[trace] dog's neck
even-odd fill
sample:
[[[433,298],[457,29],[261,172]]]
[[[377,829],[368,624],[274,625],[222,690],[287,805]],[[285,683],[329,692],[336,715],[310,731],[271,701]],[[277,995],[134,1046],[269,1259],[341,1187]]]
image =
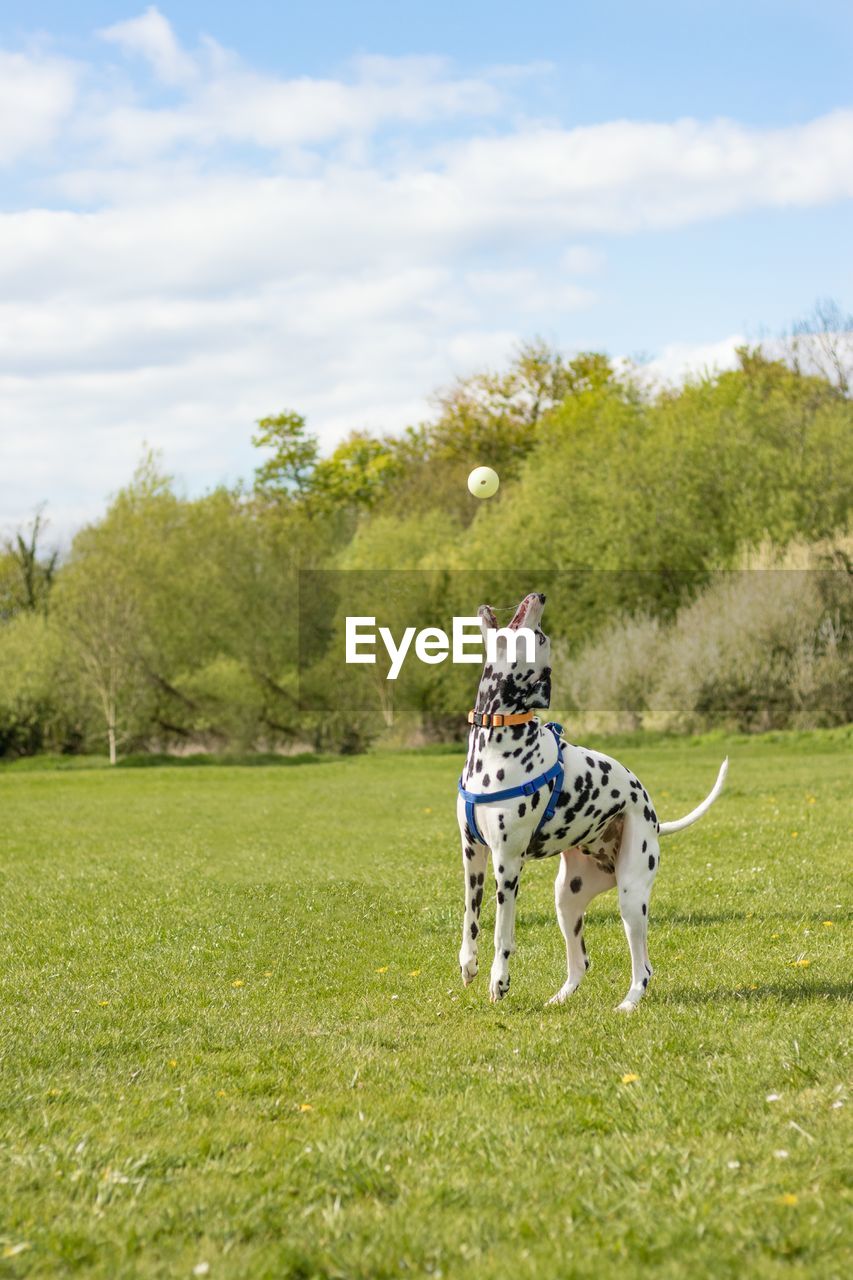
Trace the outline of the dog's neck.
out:
[[[541,761],[538,746],[542,730],[537,716],[545,709],[528,707],[527,689],[514,678],[514,672],[487,663],[483,670],[475,703],[475,711],[493,714],[513,714],[533,710],[536,714],[529,722],[507,728],[485,729],[472,725],[469,736],[469,747],[464,776],[470,785],[478,779],[490,778],[492,787],[500,786],[502,773],[514,773],[523,768],[526,775],[528,764]],[[495,768],[500,768],[501,773],[495,775]],[[523,754],[524,763],[519,762]]]
[[[507,672],[487,663],[483,670],[478,690],[474,709],[479,712],[510,714],[524,712],[529,709],[526,703],[525,690],[518,685],[511,670]]]

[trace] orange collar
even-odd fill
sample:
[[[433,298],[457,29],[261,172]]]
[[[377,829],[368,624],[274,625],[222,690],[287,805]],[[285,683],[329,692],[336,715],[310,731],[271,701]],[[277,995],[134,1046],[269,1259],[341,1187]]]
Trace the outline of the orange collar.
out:
[[[479,712],[470,710],[467,719],[469,724],[479,727],[500,727],[520,724],[528,722],[534,718],[534,711],[512,714]]]

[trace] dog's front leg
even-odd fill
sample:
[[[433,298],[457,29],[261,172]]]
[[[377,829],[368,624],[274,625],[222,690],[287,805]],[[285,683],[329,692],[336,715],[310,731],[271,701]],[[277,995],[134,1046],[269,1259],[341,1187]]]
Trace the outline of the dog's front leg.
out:
[[[463,868],[465,879],[465,906],[462,935],[462,941],[459,957],[462,979],[465,986],[470,985],[478,974],[478,943],[480,915],[488,857],[488,848],[474,840],[465,823],[461,829],[462,834]]]
[[[497,1002],[505,996],[510,986],[509,957],[515,950],[515,920],[516,904],[522,868],[522,856],[520,852],[512,854],[504,847],[492,853],[497,890],[496,894],[495,953],[491,971],[489,991],[491,1002]]]

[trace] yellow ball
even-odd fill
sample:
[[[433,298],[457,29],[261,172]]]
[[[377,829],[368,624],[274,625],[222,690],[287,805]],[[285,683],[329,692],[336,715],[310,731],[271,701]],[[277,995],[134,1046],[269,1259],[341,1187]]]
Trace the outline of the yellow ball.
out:
[[[497,474],[491,467],[481,466],[473,469],[468,478],[468,489],[473,496],[479,499],[491,498],[497,491],[499,486],[499,478]]]

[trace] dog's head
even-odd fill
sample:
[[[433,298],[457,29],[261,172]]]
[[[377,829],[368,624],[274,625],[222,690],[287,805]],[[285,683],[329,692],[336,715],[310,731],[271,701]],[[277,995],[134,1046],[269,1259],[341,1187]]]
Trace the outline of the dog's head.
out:
[[[500,629],[492,606],[482,605],[478,612],[484,639],[488,645],[490,632],[494,632],[495,658],[490,660],[488,648],[476,708],[481,711],[520,712],[550,707],[551,688],[550,642],[541,627],[541,618],[546,598],[543,593],[530,593],[522,600],[507,628]],[[509,636],[505,632],[519,633],[521,629],[532,632],[534,641],[529,659],[524,634]]]

